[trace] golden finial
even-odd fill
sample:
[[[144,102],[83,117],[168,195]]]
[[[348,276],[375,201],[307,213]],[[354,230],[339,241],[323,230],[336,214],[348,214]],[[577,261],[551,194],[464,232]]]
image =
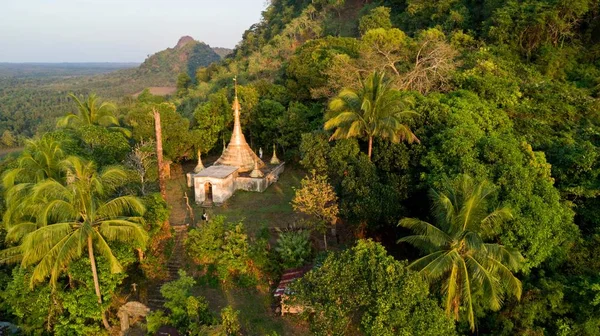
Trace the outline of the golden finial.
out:
[[[234,76],[233,80],[234,82],[234,100],[232,108],[234,111],[238,111],[239,112],[234,112],[238,114],[241,109],[238,99],[237,92],[237,76]]]
[[[270,164],[277,165],[275,164],[280,164],[280,160],[278,158],[276,154],[276,146],[277,145],[273,144],[273,154],[272,158],[270,162]]]
[[[237,99],[237,76],[234,76],[233,80],[234,82],[234,88],[235,96]]]
[[[258,164],[258,162],[255,158],[254,163],[255,163],[254,168],[251,172],[250,175],[250,177],[257,178],[264,177],[264,175],[261,170],[260,171]]]

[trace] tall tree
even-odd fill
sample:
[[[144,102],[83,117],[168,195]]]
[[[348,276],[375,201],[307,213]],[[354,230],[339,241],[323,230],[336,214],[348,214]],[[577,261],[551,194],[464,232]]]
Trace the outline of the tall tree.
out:
[[[66,186],[50,178],[38,183],[31,190],[32,196],[29,200],[34,209],[41,209],[34,224],[24,215],[21,222],[8,226],[7,239],[19,242],[18,246],[0,252],[0,262],[11,262],[20,261],[22,267],[34,266],[30,284],[33,286],[50,276],[50,285],[55,288],[59,276],[74,260],[81,258],[86,247],[90,261],[96,295],[101,309],[102,301],[95,259],[95,250],[105,257],[110,265],[111,272],[116,273],[122,271],[122,267],[106,241],[116,241],[134,243],[138,247],[144,247],[148,236],[140,224],[145,207],[137,197],[127,196],[111,197],[117,187],[123,184],[127,179],[127,174],[122,168],[112,167],[98,173],[93,162],[84,161],[76,157],[70,157],[63,161],[62,166],[67,177]],[[103,323],[106,328],[110,328],[104,312],[102,312]]]
[[[4,195],[7,207],[3,215],[3,224],[10,225],[19,220],[25,214],[32,216],[40,211],[33,211],[27,199],[31,198],[31,190],[37,183],[49,178],[60,182],[64,177],[60,164],[65,157],[64,153],[59,144],[59,143],[49,137],[43,137],[42,139],[32,140],[28,140],[25,149],[18,159],[16,167],[8,170],[2,176],[2,183],[5,191]]]
[[[385,138],[395,143],[406,141],[410,143],[419,142],[418,138],[413,134],[409,127],[402,123],[401,118],[406,115],[412,113],[407,109],[411,104],[409,100],[398,91],[392,89],[384,79],[384,73],[374,72],[361,82],[360,90],[344,89],[329,103],[329,110],[326,115],[325,130],[336,129],[330,139],[338,139],[356,137],[366,137],[368,141],[368,157],[371,158],[373,138],[378,137]]]
[[[295,196],[292,201],[292,205],[295,211],[301,212],[314,218],[312,224],[313,228],[323,234],[325,251],[328,249],[326,236],[327,228],[336,224],[339,212],[338,203],[338,198],[333,188],[327,180],[327,176],[323,175],[318,175],[314,169],[311,174],[302,179],[300,189],[295,190]]]
[[[437,304],[436,300],[430,296],[427,284],[416,272],[409,270],[405,263],[397,260],[389,254],[381,244],[368,240],[359,240],[355,246],[340,252],[331,252],[322,264],[291,284],[291,291],[295,294],[285,297],[285,301],[289,301],[297,307],[311,307],[304,310],[303,315],[309,319],[311,331],[316,335],[379,335],[383,336],[402,335],[456,335],[454,324]]]
[[[3,176],[3,180],[5,189],[12,187],[15,183],[22,182],[39,182],[45,179],[50,178],[58,180],[61,175],[60,162],[64,159],[65,155],[58,142],[48,137],[34,140],[27,140],[25,149],[17,161],[17,167],[7,171]]]
[[[77,113],[70,113],[60,118],[57,123],[57,126],[66,128],[73,127],[94,125],[106,127],[110,129],[119,131],[127,136],[131,136],[131,131],[119,126],[119,122],[114,113],[116,108],[114,104],[107,102],[99,102],[98,96],[94,94],[90,94],[87,98],[87,100],[82,100],[72,93],[68,95],[76,103],[77,109]]]
[[[442,192],[432,191],[431,195],[433,202],[433,215],[437,220],[437,226],[415,218],[404,218],[399,222],[399,226],[413,230],[417,234],[402,238],[398,242],[408,242],[427,254],[414,262],[409,266],[418,271],[432,283],[442,282],[442,290],[445,297],[445,307],[447,315],[452,315],[458,321],[460,308],[464,306],[471,329],[475,329],[473,302],[476,293],[480,294],[477,298],[482,300],[482,304],[493,310],[499,310],[506,296],[510,294],[520,300],[522,289],[521,282],[513,275],[512,271],[520,269],[523,259],[522,255],[515,249],[498,244],[484,242],[485,238],[489,238],[501,222],[511,217],[510,209],[504,208],[488,211],[488,200],[495,190],[487,181],[477,184],[468,175],[463,175]]]
[[[154,119],[155,132],[156,150],[158,170],[159,186],[161,195],[166,202],[166,181],[165,170],[163,159],[162,129],[161,122],[160,114],[157,109],[153,109],[152,111]]]

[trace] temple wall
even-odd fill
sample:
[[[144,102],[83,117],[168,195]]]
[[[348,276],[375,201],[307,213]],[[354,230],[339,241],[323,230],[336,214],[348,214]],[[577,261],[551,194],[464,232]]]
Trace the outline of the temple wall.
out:
[[[264,177],[260,178],[244,177],[238,177],[235,182],[235,189],[240,190],[260,192],[265,191],[268,186],[267,179]]]
[[[218,204],[222,203],[230,197],[232,196],[235,190],[235,178],[238,174],[236,173],[230,175],[223,179],[216,178],[212,177],[193,177],[194,190],[195,198],[195,202],[199,204],[204,202],[206,194],[205,185],[206,182],[210,182],[212,185],[212,194],[213,202]]]
[[[221,204],[226,200],[233,195],[234,191],[235,191],[234,186],[235,185],[233,175],[231,175],[224,179],[223,179],[219,185],[213,185],[213,202],[217,204]]]
[[[262,178],[242,177],[238,176],[235,180],[235,189],[249,191],[262,192],[267,189],[268,186],[277,181],[279,176],[284,170],[284,163],[282,163],[276,167]]]

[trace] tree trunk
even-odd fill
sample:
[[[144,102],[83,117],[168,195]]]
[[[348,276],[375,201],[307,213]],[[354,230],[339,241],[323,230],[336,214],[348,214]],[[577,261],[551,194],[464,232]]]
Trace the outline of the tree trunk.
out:
[[[160,115],[158,111],[154,107],[153,112],[155,124],[156,143],[157,161],[158,165],[159,185],[161,195],[166,202],[166,179],[164,175],[163,151],[162,142],[162,130],[161,126]]]
[[[324,245],[326,251],[328,251],[328,248],[326,234],[326,229],[323,233]]]
[[[104,311],[102,307],[102,301],[99,284],[95,260],[93,251],[92,236],[90,235],[87,242],[88,246],[88,251],[93,277],[95,289],[95,292],[98,298],[98,303],[100,307],[103,325],[108,330],[112,329],[109,324]]]
[[[368,149],[368,156],[370,162],[371,160],[372,153],[372,149],[373,137],[372,136],[369,136]]]

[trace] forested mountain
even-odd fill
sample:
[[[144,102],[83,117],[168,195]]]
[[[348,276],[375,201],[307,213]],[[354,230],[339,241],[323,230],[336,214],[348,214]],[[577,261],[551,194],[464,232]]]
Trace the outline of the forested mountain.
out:
[[[394,228],[401,217],[429,218],[427,190],[436,189],[460,174],[467,174],[478,180],[489,180],[498,191],[495,202],[511,208],[512,218],[494,229],[488,238],[522,251],[526,261],[520,272],[524,287],[521,302],[507,300],[500,313],[489,312],[484,304],[476,308],[480,333],[518,334],[557,333],[567,329],[595,336],[600,329],[599,310],[599,265],[592,256],[599,251],[600,228],[598,195],[600,184],[600,9],[598,0],[471,1],[467,0],[300,1],[274,0],[263,14],[263,20],[247,30],[232,57],[198,72],[198,86],[189,88],[189,98],[178,107],[182,115],[196,115],[199,124],[209,114],[225,111],[226,128],[232,81],[237,75],[247,137],[255,147],[269,148],[274,141],[288,159],[301,158],[305,167],[327,175],[338,193],[343,217],[372,236],[389,239],[392,249],[404,256],[418,252],[405,244],[393,245],[393,231],[398,239],[409,232]],[[343,89],[360,90],[366,77],[376,71],[384,73],[391,87],[399,93],[415,116],[402,119],[421,143],[392,144],[385,132],[374,138],[373,155],[370,161],[358,155],[361,149],[367,152],[368,141],[359,125],[346,136],[359,139],[327,141],[330,135],[321,132],[330,100]],[[349,123],[353,120],[348,113],[343,120]]]

